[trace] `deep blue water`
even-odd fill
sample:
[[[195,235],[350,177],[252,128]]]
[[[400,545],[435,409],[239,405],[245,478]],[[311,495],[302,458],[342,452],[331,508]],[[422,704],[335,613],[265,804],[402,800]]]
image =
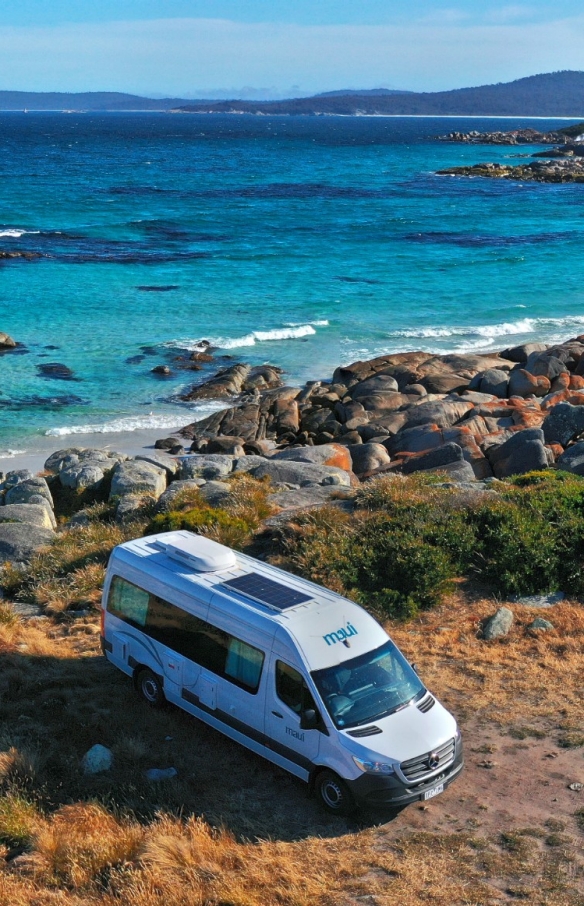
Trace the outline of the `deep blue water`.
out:
[[[584,187],[528,184],[436,177],[436,169],[457,163],[507,159],[537,149],[454,145],[433,141],[433,136],[455,129],[513,128],[531,121],[419,119],[22,113],[0,115],[0,249],[40,252],[38,260],[0,262],[0,329],[26,345],[26,354],[0,356],[0,449],[25,448],[31,434],[76,430],[85,425],[119,427],[180,424],[193,418],[172,396],[199,377],[186,371],[161,381],[150,370],[206,338],[237,360],[282,364],[294,381],[329,376],[337,364],[390,351],[495,349],[526,340],[564,338],[584,331]],[[42,376],[38,366],[58,362],[71,367],[75,381]],[[536,122],[539,128],[552,128],[552,120]]]

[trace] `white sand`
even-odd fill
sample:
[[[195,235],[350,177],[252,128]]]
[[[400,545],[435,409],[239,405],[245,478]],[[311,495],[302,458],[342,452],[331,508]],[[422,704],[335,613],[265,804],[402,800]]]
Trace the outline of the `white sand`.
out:
[[[28,442],[28,450],[21,452],[16,452],[8,455],[0,450],[0,472],[7,472],[20,469],[28,469],[35,473],[42,471],[47,458],[55,451],[75,447],[115,451],[132,456],[153,451],[155,441],[162,437],[173,436],[177,428],[172,430],[158,428],[106,434],[102,433],[68,435],[64,437],[42,436]],[[190,441],[177,437],[177,442],[183,443],[188,451]]]

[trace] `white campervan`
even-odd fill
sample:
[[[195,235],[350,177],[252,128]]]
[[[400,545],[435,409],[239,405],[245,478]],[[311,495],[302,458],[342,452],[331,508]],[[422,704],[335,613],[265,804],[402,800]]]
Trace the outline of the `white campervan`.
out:
[[[331,591],[184,530],[132,540],[115,548],[110,559],[103,591],[102,648],[109,661],[134,679],[135,687],[152,706],[169,701],[310,784],[331,812],[347,814],[358,805],[397,807],[436,796],[459,775],[463,765],[461,738],[455,720],[425,687],[420,678],[381,626],[363,608]]]

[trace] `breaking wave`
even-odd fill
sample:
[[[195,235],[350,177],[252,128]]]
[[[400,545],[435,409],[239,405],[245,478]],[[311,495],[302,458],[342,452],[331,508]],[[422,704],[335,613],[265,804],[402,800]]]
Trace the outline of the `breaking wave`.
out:
[[[301,324],[289,324],[284,327],[265,331],[257,330],[240,337],[231,338],[225,337],[210,337],[206,340],[211,346],[224,350],[255,346],[257,343],[297,339],[316,334],[315,327],[323,327],[329,325],[328,319]],[[163,344],[167,346],[196,351],[206,348],[201,339],[179,339]]]
[[[145,430],[164,430],[177,429],[184,426],[193,416],[195,410],[197,418],[202,418],[224,407],[224,402],[220,403],[211,402],[189,407],[185,407],[184,414],[164,415],[151,413],[147,415],[122,417],[111,421],[102,423],[71,425],[51,428],[45,431],[45,436],[52,437],[63,437],[71,435],[94,434],[113,434],[128,433]]]
[[[414,329],[397,330],[387,334],[388,338],[395,339],[423,339],[457,337],[468,338],[470,344],[478,348],[485,345],[490,345],[496,338],[508,336],[522,336],[528,334],[541,334],[552,329],[584,327],[584,316],[572,316],[563,318],[525,318],[515,321],[489,325],[445,327],[447,326],[425,327]]]

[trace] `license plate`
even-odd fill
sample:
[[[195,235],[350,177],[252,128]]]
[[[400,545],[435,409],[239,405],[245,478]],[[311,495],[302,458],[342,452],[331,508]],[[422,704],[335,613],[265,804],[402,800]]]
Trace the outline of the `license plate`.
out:
[[[426,791],[423,795],[423,800],[428,800],[438,795],[443,792],[444,788],[444,784],[442,783],[433,788]]]

